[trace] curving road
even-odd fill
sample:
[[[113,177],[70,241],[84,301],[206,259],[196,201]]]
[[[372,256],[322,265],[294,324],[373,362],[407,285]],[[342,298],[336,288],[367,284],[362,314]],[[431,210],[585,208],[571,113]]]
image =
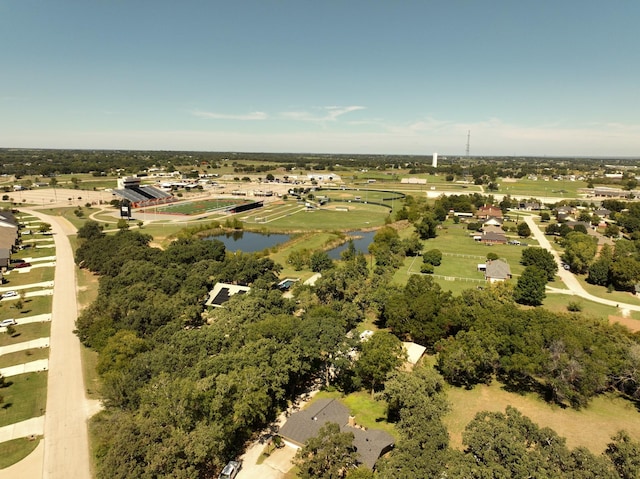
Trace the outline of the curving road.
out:
[[[566,292],[561,290],[554,289],[554,292],[576,295],[585,299],[603,304],[628,310],[640,311],[640,305],[636,305],[618,302],[595,296],[587,292],[576,278],[574,274],[566,270],[562,266],[562,262],[560,257],[556,250],[552,248],[550,242],[540,229],[531,216],[526,216],[523,218],[529,227],[535,239],[539,242],[540,246],[552,253],[558,265],[558,275],[570,291]]]

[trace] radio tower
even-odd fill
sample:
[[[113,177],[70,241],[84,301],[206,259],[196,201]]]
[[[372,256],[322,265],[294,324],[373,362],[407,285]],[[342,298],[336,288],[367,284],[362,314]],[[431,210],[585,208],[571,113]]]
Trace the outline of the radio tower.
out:
[[[463,173],[463,179],[466,180],[468,175],[468,170],[470,167],[470,130],[468,130],[468,134],[467,136],[465,160],[463,163],[465,167],[464,166]]]

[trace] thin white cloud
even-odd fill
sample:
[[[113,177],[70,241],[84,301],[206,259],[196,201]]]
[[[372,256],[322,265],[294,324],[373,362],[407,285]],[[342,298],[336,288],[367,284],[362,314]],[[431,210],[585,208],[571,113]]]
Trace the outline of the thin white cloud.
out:
[[[346,114],[357,111],[367,109],[362,106],[352,105],[354,106],[327,106],[316,109],[320,110],[320,114],[314,113],[307,111],[291,111],[283,112],[279,115],[285,119],[298,121],[321,122],[326,122],[335,121],[340,117]]]
[[[268,119],[268,115],[264,112],[257,111],[246,114],[228,114],[212,112],[200,111],[193,111],[192,114],[197,117],[205,119],[229,120],[246,121],[251,121],[264,120]]]

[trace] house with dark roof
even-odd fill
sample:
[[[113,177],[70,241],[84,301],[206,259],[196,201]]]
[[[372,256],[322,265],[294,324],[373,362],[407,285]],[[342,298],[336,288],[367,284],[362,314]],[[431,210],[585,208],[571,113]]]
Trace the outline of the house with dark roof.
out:
[[[512,277],[509,264],[502,260],[499,259],[486,262],[485,279],[491,283],[504,281]]]
[[[246,294],[251,288],[247,286],[223,283],[217,283],[209,293],[208,298],[205,302],[205,306],[218,307],[222,307],[234,294]]]
[[[384,454],[392,449],[394,445],[394,438],[383,430],[366,429],[357,425],[354,417],[350,415],[350,410],[336,399],[325,398],[315,401],[309,407],[290,416],[286,422],[280,429],[278,433],[289,446],[296,448],[302,447],[308,439],[317,436],[321,427],[328,422],[339,424],[341,432],[351,432],[354,436],[354,445],[359,455],[359,461],[371,469],[375,468],[376,461]]]
[[[501,233],[493,232],[490,231],[483,234],[480,239],[480,242],[484,244],[507,244],[507,239],[505,235]]]

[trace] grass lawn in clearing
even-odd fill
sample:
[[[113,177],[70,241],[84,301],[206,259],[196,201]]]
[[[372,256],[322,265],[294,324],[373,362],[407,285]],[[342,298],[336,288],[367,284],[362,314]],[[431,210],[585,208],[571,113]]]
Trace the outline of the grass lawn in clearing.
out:
[[[577,296],[547,292],[545,300],[543,302],[543,307],[552,311],[566,313],[568,312],[567,307],[569,303],[578,303],[582,308],[581,315],[594,318],[601,319],[607,322],[609,315],[620,316],[620,309],[599,303],[590,301]],[[630,317],[634,319],[640,320],[640,312],[631,311]]]
[[[486,263],[487,253],[494,253],[509,263],[514,281],[524,268],[520,263],[523,247],[513,245],[499,245],[487,246],[472,239],[465,225],[461,224],[456,225],[449,221],[445,223],[443,228],[438,230],[436,238],[423,241],[423,253],[432,249],[438,249],[443,253],[442,264],[434,269],[434,280],[440,284],[443,289],[451,291],[455,294],[467,289],[484,285],[484,281],[469,281],[459,280],[454,278],[466,278],[472,280],[483,280],[484,274],[476,269],[479,263]],[[393,281],[398,284],[405,284],[411,273],[419,273],[422,265],[422,257],[406,258],[402,267],[395,273]],[[437,276],[444,276],[449,279],[440,278]]]
[[[307,249],[311,251],[323,250],[327,244],[337,239],[340,235],[329,232],[322,232],[320,233],[308,233],[302,234],[283,244],[275,247],[276,251],[268,256],[275,262],[283,266],[283,269],[280,274],[280,278],[288,277],[299,278],[303,281],[314,273],[309,270],[305,270],[297,271],[286,262],[290,252]]]
[[[46,402],[47,372],[32,373],[23,374],[6,378],[6,387],[0,389],[0,393],[4,400],[0,407],[0,427],[19,422],[31,418],[41,416],[45,411]]]
[[[444,422],[449,431],[452,447],[462,449],[462,431],[479,411],[495,411],[504,412],[506,407],[510,404],[541,427],[549,427],[567,439],[567,445],[571,448],[582,446],[586,447],[595,454],[600,454],[604,451],[612,436],[622,429],[626,430],[635,441],[640,440],[640,413],[632,402],[623,399],[614,394],[608,394],[596,397],[587,408],[581,410],[565,409],[542,401],[536,394],[528,393],[522,395],[505,391],[500,383],[495,381],[490,385],[479,385],[470,390],[452,387],[446,392],[452,409],[444,418]]]
[[[35,438],[20,438],[0,443],[0,449],[2,453],[0,456],[0,469],[6,468],[22,460],[34,451],[42,438],[42,435]]]
[[[639,298],[628,292],[620,291],[616,291],[608,292],[606,287],[591,284],[585,281],[585,276],[579,275],[575,275],[585,290],[592,295],[602,298],[621,303],[626,303],[636,305],[640,305],[640,298]]]
[[[394,425],[390,423],[386,422],[386,402],[372,399],[370,393],[362,391],[353,393],[345,396],[338,392],[334,392],[320,391],[313,399],[310,404],[321,398],[337,398],[342,403],[349,408],[351,415],[355,416],[356,423],[369,429],[380,429],[392,435],[397,439],[399,436]]]
[[[49,357],[49,348],[38,348],[34,349],[24,350],[0,356],[0,368],[2,368],[22,364],[33,361],[45,359]]]
[[[14,327],[16,332],[12,337],[5,333],[0,334],[0,346],[5,346],[9,345],[46,337],[50,337],[50,322],[39,322],[37,323],[32,323],[21,325],[19,324]]]

